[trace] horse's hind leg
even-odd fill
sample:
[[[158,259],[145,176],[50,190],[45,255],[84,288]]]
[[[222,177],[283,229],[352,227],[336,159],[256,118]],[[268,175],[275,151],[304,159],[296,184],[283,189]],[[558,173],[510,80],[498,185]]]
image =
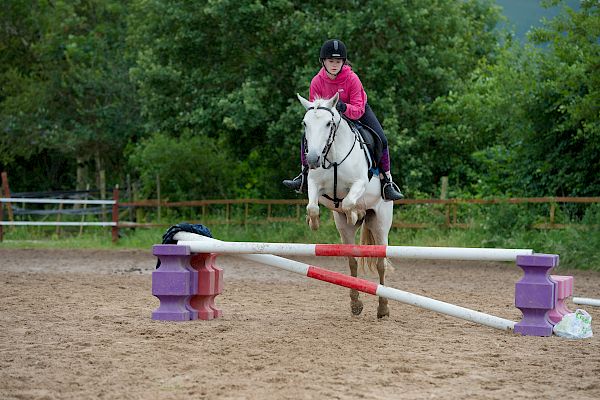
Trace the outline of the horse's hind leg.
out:
[[[368,214],[363,229],[369,229],[373,237],[374,244],[388,246],[388,235],[392,220],[392,210],[391,205],[384,205],[388,208],[381,209],[379,213]],[[385,276],[386,268],[389,262],[386,258],[378,258],[376,264],[379,277],[379,282],[381,285],[385,285]],[[389,317],[388,298],[379,297],[379,303],[377,311],[377,318]]]
[[[389,317],[388,298],[379,297],[379,302],[377,312],[377,318]],[[385,271],[386,267],[384,258],[379,258],[377,262],[377,269],[379,277],[379,281],[381,285],[385,285]]]
[[[355,237],[357,226],[351,225],[348,224],[345,214],[337,212],[334,212],[334,217],[335,223],[343,243],[346,244],[355,244]],[[363,304],[361,300],[359,300],[359,292],[355,289],[350,289],[351,307],[351,311],[353,315],[360,315],[363,309]],[[358,263],[354,257],[348,257],[347,256],[350,270],[351,277],[357,277],[358,267]]]

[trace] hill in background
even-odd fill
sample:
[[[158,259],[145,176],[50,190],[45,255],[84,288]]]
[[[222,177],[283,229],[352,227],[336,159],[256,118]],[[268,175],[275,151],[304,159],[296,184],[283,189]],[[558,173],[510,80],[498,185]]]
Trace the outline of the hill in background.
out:
[[[542,7],[539,0],[496,0],[496,3],[503,8],[503,13],[508,19],[508,29],[514,32],[516,37],[520,40],[525,41],[527,32],[533,27],[541,26],[541,22],[542,18],[550,19],[559,14],[562,8],[561,5],[549,8]],[[575,9],[579,8],[580,0],[567,0],[563,4]]]

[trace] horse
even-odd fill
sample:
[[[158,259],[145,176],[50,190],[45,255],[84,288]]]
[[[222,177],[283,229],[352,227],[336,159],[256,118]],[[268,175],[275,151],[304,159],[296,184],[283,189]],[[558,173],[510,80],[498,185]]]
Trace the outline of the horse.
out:
[[[380,181],[376,174],[369,180],[368,170],[372,167],[366,151],[358,135],[335,108],[340,96],[336,93],[331,99],[317,99],[311,102],[297,94],[299,100],[306,110],[303,120],[306,157],[309,169],[307,182],[308,188],[307,223],[313,231],[319,228],[320,215],[319,202],[333,212],[336,227],[344,244],[355,244],[356,231],[361,228],[360,245],[388,245],[388,237],[393,217],[393,202],[382,200]],[[392,267],[388,258],[375,258],[366,261],[372,270],[376,266],[380,284],[385,285],[385,270]],[[352,315],[358,315],[362,312],[363,306],[358,290],[350,289]],[[389,316],[388,300],[380,297],[376,317],[381,318]],[[348,257],[351,276],[358,277],[358,263],[354,257]]]

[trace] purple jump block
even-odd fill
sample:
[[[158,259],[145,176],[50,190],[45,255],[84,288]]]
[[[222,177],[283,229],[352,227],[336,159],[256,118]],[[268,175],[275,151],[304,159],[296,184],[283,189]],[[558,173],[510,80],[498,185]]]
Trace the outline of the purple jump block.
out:
[[[533,255],[523,255],[517,256],[517,264],[524,272],[524,276],[515,286],[515,306],[521,310],[523,314],[522,320],[516,324],[514,329],[515,333],[530,336],[552,336],[553,326],[548,319],[549,311],[556,307],[556,283],[551,280],[549,276],[552,269],[558,265],[560,256],[551,254],[535,254]]]
[[[152,273],[152,294],[158,298],[160,302],[159,307],[152,312],[152,320],[184,321],[198,319],[198,312],[190,305],[191,296],[197,293],[198,287],[198,277],[197,272],[190,267],[190,250],[189,246],[170,245],[153,245],[153,252],[161,261],[160,267]]]

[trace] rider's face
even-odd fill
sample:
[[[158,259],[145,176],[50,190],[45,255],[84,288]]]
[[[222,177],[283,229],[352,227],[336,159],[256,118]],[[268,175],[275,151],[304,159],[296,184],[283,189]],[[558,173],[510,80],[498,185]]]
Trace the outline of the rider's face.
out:
[[[345,61],[341,59],[327,58],[324,61],[324,65],[327,71],[330,75],[335,75],[340,72],[341,69]]]

